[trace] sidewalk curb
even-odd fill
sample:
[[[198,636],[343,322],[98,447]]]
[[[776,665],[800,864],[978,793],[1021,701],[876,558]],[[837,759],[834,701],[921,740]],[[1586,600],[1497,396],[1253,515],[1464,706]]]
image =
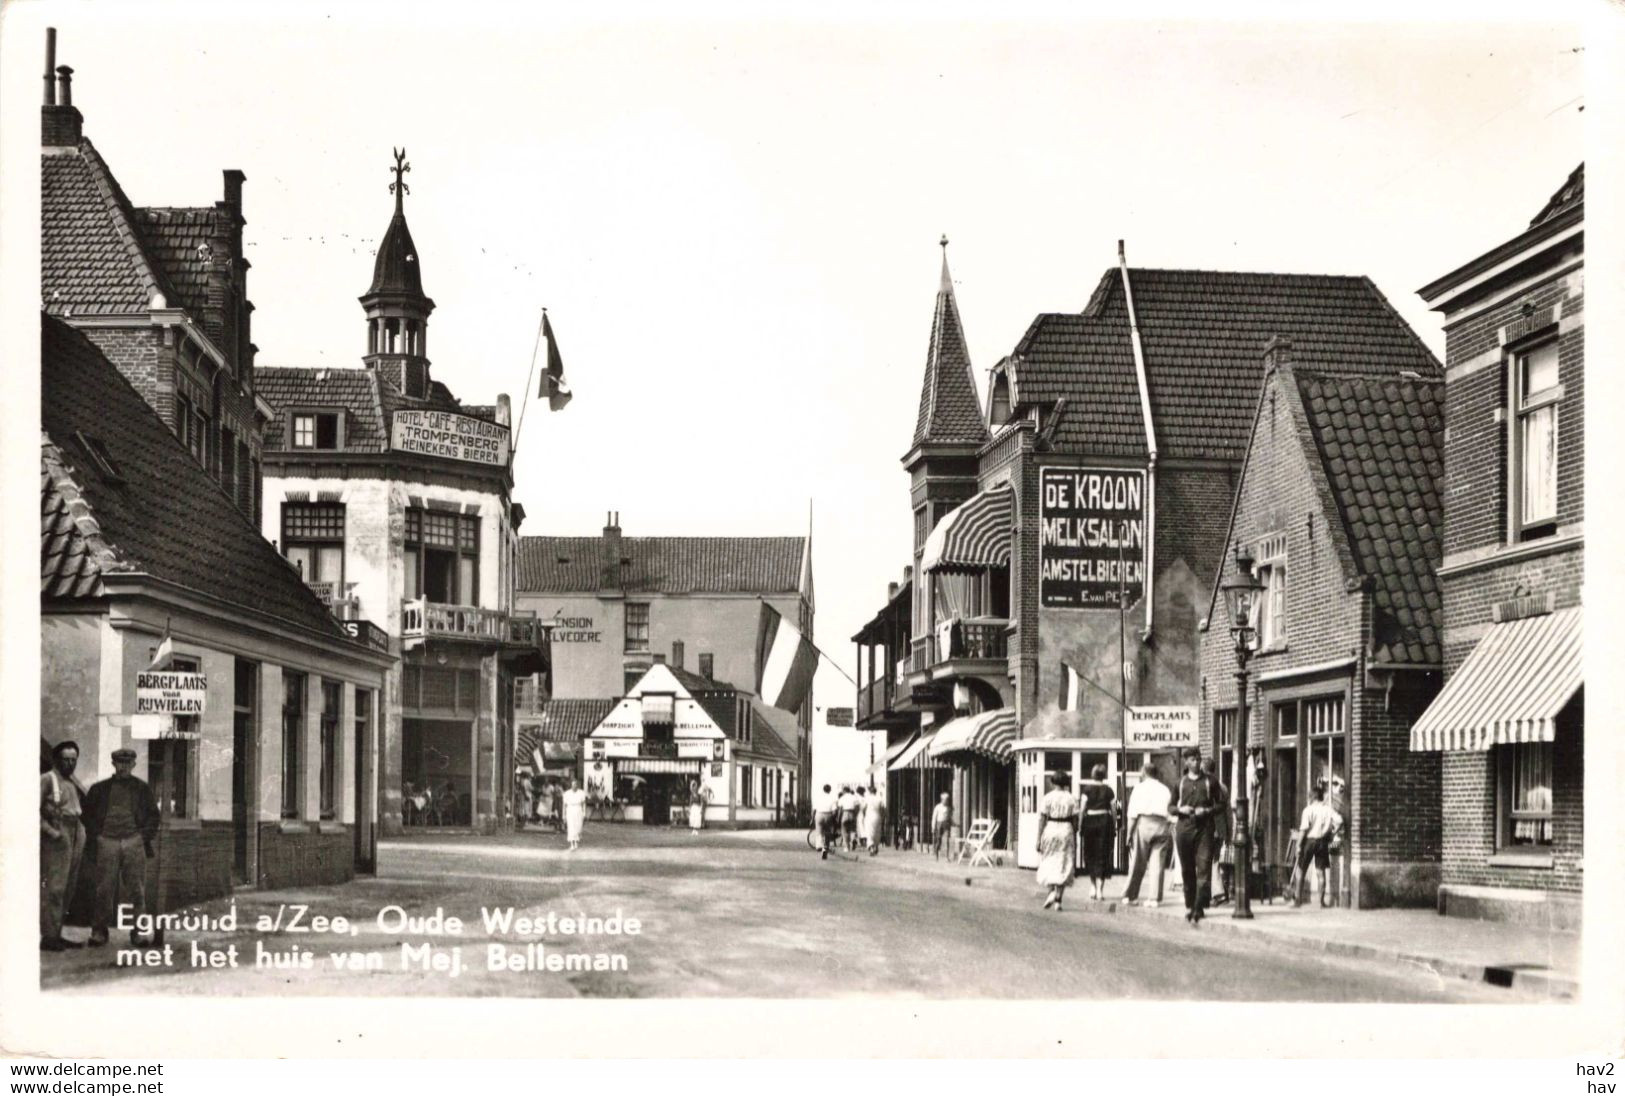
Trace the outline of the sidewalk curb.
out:
[[[1512,989],[1534,996],[1570,1001],[1578,995],[1578,981],[1569,975],[1546,969],[1525,969],[1515,966],[1491,966],[1439,956],[1418,955],[1386,947],[1277,931],[1254,922],[1237,922],[1226,914],[1205,918],[1199,931],[1267,938],[1300,952],[1324,954],[1421,969],[1437,975]],[[1067,906],[1068,910],[1095,915],[1131,915],[1171,921],[1176,907],[1141,910],[1127,905],[1121,897],[1093,903],[1087,899]],[[942,875],[948,878],[961,878],[961,871],[948,872],[908,862],[908,853],[897,853],[885,859],[919,875]],[[1008,878],[1007,886],[1020,884],[1018,873],[1021,868],[993,868],[995,874],[963,877],[991,882]]]

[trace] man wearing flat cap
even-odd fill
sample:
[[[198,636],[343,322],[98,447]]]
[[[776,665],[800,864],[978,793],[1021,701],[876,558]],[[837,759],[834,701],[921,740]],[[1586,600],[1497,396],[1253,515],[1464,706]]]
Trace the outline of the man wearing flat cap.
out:
[[[122,748],[111,753],[115,774],[93,785],[85,795],[83,821],[96,861],[95,913],[89,945],[99,946],[107,944],[110,924],[116,923],[119,906],[129,906],[135,914],[147,912],[145,898],[146,860],[154,855],[160,814],[149,785],[132,774],[137,756],[133,749]],[[131,931],[132,946],[142,943],[137,932]]]

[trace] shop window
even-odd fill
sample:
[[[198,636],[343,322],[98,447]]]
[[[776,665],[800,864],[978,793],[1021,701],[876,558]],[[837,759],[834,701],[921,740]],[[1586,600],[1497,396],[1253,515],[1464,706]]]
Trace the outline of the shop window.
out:
[[[410,507],[406,512],[404,547],[404,592],[406,600],[424,599],[437,603],[474,606],[479,604],[479,519],[477,515]]]
[[[1549,848],[1553,841],[1553,743],[1524,743],[1497,747],[1498,805],[1498,848]]]
[[[1552,339],[1513,356],[1513,395],[1515,422],[1512,452],[1513,473],[1509,504],[1512,515],[1512,540],[1525,541],[1556,533],[1557,503],[1557,447],[1558,405],[1563,394],[1559,379],[1558,340]]]
[[[625,608],[625,637],[624,650],[630,652],[640,652],[649,650],[650,634],[650,605],[646,603],[626,603]]]
[[[1236,734],[1238,713],[1234,708],[1215,710],[1213,714],[1214,744],[1220,778],[1227,786],[1234,784],[1236,778],[1234,770]]]
[[[308,584],[335,584],[334,596],[342,596],[346,509],[343,503],[285,503],[282,507],[282,541],[284,555],[298,570]]]
[[[1286,602],[1287,568],[1285,533],[1266,537],[1258,546],[1254,573],[1262,588],[1262,595],[1257,599],[1258,611],[1257,630],[1259,646],[1263,649],[1284,645],[1287,639]]]
[[[150,741],[148,752],[148,783],[159,806],[161,818],[191,818],[196,771],[194,760],[195,737],[201,732],[201,717],[195,715],[173,716],[176,738]],[[200,669],[198,660],[175,658],[170,668],[177,672],[197,673]]]
[[[304,449],[335,450],[341,447],[341,415],[336,412],[296,412],[291,415],[291,427],[290,432],[293,448]]]
[[[1338,696],[1302,702],[1302,726],[1307,735],[1309,750],[1309,788],[1325,785],[1328,789],[1328,801],[1343,814],[1334,799],[1339,796],[1347,777],[1344,697]]]
[[[319,816],[323,820],[335,819],[337,811],[337,781],[339,726],[342,686],[338,682],[322,680],[322,707],[320,719]]]
[[[281,776],[282,789],[280,814],[283,819],[298,819],[302,813],[303,774],[302,769],[302,741],[306,688],[306,675],[284,670],[283,675],[284,694],[282,707]]]

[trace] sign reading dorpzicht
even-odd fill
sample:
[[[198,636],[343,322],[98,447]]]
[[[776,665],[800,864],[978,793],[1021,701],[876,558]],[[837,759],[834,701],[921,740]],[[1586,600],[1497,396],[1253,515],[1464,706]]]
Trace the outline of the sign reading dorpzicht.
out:
[[[207,687],[206,676],[200,672],[150,672],[141,672],[136,675],[136,715],[202,715],[205,711]]]
[[[1120,595],[1130,605],[1142,595],[1144,584],[1144,471],[1136,469],[1047,467],[1040,470],[1040,605],[1046,608],[1117,608]]]
[[[1199,741],[1197,707],[1185,706],[1167,707],[1134,707],[1124,712],[1124,748],[1131,750],[1169,750],[1197,746]]]
[[[429,410],[401,410],[393,413],[391,430],[391,445],[393,450],[497,466],[506,466],[509,458],[510,438],[508,427],[480,419],[448,412]]]

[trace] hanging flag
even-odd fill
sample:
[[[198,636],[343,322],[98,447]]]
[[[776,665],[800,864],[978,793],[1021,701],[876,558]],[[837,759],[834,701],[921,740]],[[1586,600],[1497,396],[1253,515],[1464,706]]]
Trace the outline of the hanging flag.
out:
[[[763,601],[757,648],[757,693],[766,702],[780,709],[793,712],[799,710],[809,693],[818,659],[818,653],[812,642],[769,605]]]
[[[551,411],[558,411],[568,404],[573,394],[564,376],[562,358],[547,314],[544,308],[543,325],[543,336],[547,345],[547,365],[539,396],[547,396]]]
[[[147,672],[159,671],[167,667],[174,658],[173,641],[169,626],[166,621],[166,629],[152,661],[147,668]]]
[[[1083,678],[1069,665],[1063,661],[1061,665],[1061,673],[1059,705],[1061,711],[1078,710],[1081,706],[1081,699],[1083,688]]]

